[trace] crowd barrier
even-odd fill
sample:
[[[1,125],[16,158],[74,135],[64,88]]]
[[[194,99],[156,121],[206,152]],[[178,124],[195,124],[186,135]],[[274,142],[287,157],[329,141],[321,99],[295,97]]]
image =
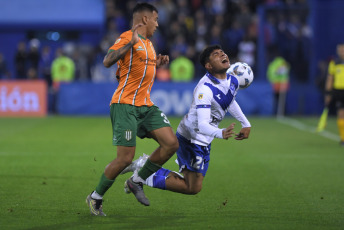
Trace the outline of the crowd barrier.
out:
[[[57,109],[59,114],[66,115],[109,115],[109,104],[112,96],[118,84],[104,83],[72,83],[70,84],[61,84],[57,100]],[[192,101],[192,94],[197,82],[183,83],[155,82],[151,94],[152,101],[167,115],[180,116],[185,115],[188,111]],[[248,115],[271,115],[273,111],[273,101],[271,87],[267,82],[255,82],[253,85],[246,89],[239,91],[236,99],[240,105],[244,113]]]
[[[32,117],[30,116],[42,117],[47,115],[47,86],[45,81],[36,80],[38,81],[0,81],[0,117]]]

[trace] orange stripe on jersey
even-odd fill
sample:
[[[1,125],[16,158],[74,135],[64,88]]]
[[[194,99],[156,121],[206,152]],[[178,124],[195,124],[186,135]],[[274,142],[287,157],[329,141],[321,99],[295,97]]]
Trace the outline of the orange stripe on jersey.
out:
[[[150,98],[150,93],[154,82],[156,71],[156,54],[151,41],[140,36],[139,42],[138,42],[126,53],[124,57],[117,62],[118,67],[117,74],[119,77],[119,84],[112,97],[111,104],[116,103],[129,104],[137,106],[143,106],[145,105],[150,106],[154,105]],[[120,36],[109,50],[117,50],[129,43],[132,37],[132,31],[127,31],[120,35]]]

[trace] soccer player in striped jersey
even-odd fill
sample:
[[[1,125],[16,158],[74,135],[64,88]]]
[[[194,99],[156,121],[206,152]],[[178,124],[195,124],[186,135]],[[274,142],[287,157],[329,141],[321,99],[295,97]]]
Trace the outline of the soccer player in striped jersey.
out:
[[[238,81],[236,77],[225,73],[230,66],[228,57],[219,45],[214,45],[206,48],[200,55],[200,62],[206,68],[207,72],[199,82],[196,87],[193,94],[193,100],[188,114],[184,116],[178,127],[176,135],[179,142],[179,148],[177,151],[177,162],[179,165],[179,171],[184,175],[162,168],[146,179],[145,184],[152,187],[187,194],[196,194],[201,191],[203,180],[209,166],[211,143],[214,138],[227,139],[235,135],[236,140],[248,139],[250,133],[251,125],[235,100],[239,87]],[[217,128],[220,123],[228,111],[243,126],[238,134],[234,134],[234,122],[228,128]],[[130,190],[125,185],[125,191],[130,194]],[[136,167],[140,168],[140,163],[134,165]]]
[[[126,181],[129,188],[135,195],[138,201],[147,206],[150,204],[144,193],[142,184],[150,175],[159,170],[164,163],[173,155],[178,148],[178,141],[165,114],[151,101],[150,94],[156,74],[156,68],[165,64],[169,63],[169,57],[165,55],[156,54],[152,43],[148,38],[152,36],[158,26],[158,11],[153,5],[146,3],[138,3],[133,10],[133,25],[132,29],[121,34],[114,44],[109,50],[103,61],[105,67],[110,67],[117,63],[118,69],[116,74],[118,78],[119,84],[113,95],[110,105],[110,114],[113,132],[113,145],[117,146],[117,157],[107,165],[95,190],[87,197],[86,201],[90,209],[91,215],[105,215],[102,209],[102,198],[106,191],[110,188],[121,171],[130,165],[135,155],[136,143],[136,136],[143,138],[147,137],[152,138],[160,145],[150,156],[140,171],[136,172],[135,176]]]

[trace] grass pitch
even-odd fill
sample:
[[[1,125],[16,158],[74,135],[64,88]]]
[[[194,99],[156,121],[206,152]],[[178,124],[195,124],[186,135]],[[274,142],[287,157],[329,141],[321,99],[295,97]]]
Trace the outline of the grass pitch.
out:
[[[86,196],[95,188],[106,164],[115,157],[115,149],[111,144],[112,133],[110,119],[106,117],[48,117],[43,119],[29,118],[0,118],[0,223],[1,229],[246,229],[327,229],[344,229],[344,148],[339,146],[338,141],[322,136],[311,131],[316,128],[318,118],[296,118],[306,126],[299,130],[297,124],[293,126],[280,122],[273,118],[250,118],[252,127],[250,139],[243,141],[227,140],[213,140],[210,165],[201,193],[193,196],[186,195],[145,187],[145,192],[151,203],[150,207],[145,207],[137,202],[132,194],[127,195],[123,191],[123,183],[131,174],[120,176],[105,196],[103,206],[107,217],[91,217],[85,201]],[[153,140],[138,140],[136,159],[142,153],[151,153],[157,146]],[[336,122],[334,118],[330,118],[326,131],[337,135]],[[172,170],[178,170],[173,158],[164,166]],[[175,131],[181,118],[170,118]],[[227,119],[221,123],[221,127],[227,127],[233,120]],[[240,127],[237,121],[236,132]]]

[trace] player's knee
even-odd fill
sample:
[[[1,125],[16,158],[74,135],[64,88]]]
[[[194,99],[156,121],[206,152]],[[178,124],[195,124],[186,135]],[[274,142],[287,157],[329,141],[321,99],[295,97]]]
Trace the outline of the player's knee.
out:
[[[179,146],[179,143],[176,137],[172,142],[171,140],[170,149],[172,153],[174,153],[178,150]]]
[[[201,190],[202,189],[202,185],[198,185],[200,186],[193,186],[188,188],[188,194],[190,195],[194,195],[198,194]]]
[[[121,166],[125,167],[131,164],[133,159],[130,155],[128,155],[124,157],[119,157],[118,156],[117,161]]]
[[[179,143],[177,139],[178,138],[176,138],[169,140],[168,143],[167,143],[163,146],[162,147],[167,150],[165,151],[170,155],[172,156],[178,149],[179,147]]]

